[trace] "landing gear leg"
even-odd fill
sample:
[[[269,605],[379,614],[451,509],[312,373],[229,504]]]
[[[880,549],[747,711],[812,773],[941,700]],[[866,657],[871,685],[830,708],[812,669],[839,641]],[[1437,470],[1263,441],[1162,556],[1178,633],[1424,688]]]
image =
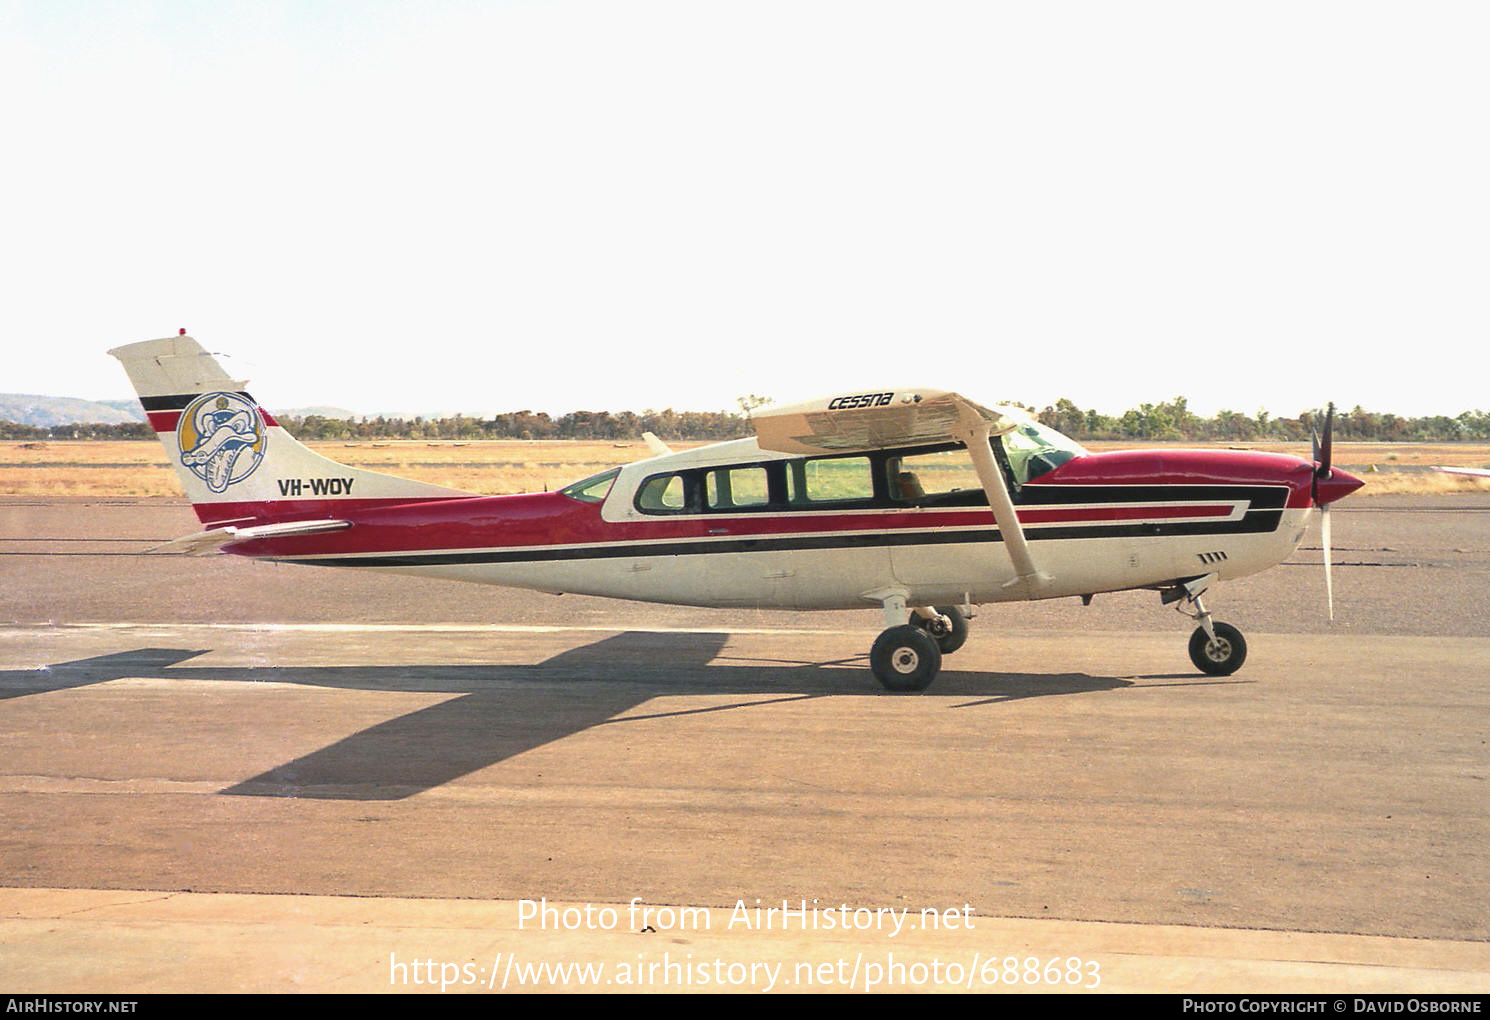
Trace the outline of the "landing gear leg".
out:
[[[930,685],[940,668],[942,651],[937,642],[927,631],[906,621],[907,617],[905,598],[899,593],[886,596],[883,601],[887,622],[892,625],[878,636],[871,650],[869,662],[876,677],[886,689],[897,692],[910,692],[923,690]]]
[[[1195,666],[1208,675],[1226,676],[1236,672],[1245,662],[1247,651],[1245,640],[1240,631],[1228,624],[1214,621],[1205,606],[1202,597],[1210,581],[1214,579],[1213,575],[1183,584],[1177,597],[1194,608],[1192,612],[1181,605],[1175,606],[1178,611],[1196,620],[1200,626],[1192,633],[1189,643],[1189,655]]]
[[[962,610],[954,606],[939,607],[918,607],[912,612],[909,622],[925,631],[935,639],[943,655],[951,654],[962,647],[968,636],[968,621]]]

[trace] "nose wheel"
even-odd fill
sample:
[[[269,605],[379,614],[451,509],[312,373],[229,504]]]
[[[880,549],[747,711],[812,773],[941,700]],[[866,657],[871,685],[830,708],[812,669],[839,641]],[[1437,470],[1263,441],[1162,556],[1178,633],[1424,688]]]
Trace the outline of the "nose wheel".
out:
[[[1221,676],[1230,675],[1239,669],[1245,661],[1247,650],[1245,641],[1240,631],[1226,623],[1212,622],[1211,627],[1213,634],[1208,633],[1205,627],[1199,627],[1192,634],[1189,643],[1189,655],[1196,667],[1207,674]]]

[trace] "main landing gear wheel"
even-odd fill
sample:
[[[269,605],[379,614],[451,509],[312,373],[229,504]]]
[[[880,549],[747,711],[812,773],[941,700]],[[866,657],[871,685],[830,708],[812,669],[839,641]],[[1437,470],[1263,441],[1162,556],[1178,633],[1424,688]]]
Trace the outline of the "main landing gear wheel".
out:
[[[923,691],[933,680],[940,668],[942,653],[935,639],[925,631],[916,626],[906,624],[891,628],[881,633],[874,643],[870,655],[871,668],[882,685],[889,690],[899,692]]]
[[[943,655],[954,653],[963,646],[968,637],[969,627],[967,620],[961,610],[954,606],[934,608],[936,612],[950,621],[950,628],[946,627],[938,620],[926,620],[913,613],[910,618],[910,624],[925,631],[936,641]]]
[[[1197,628],[1192,635],[1189,644],[1189,652],[1192,662],[1202,671],[1211,675],[1223,676],[1232,674],[1243,665],[1247,652],[1246,643],[1240,631],[1225,623],[1216,622],[1212,624],[1215,634],[1215,641],[1211,640],[1204,627]]]

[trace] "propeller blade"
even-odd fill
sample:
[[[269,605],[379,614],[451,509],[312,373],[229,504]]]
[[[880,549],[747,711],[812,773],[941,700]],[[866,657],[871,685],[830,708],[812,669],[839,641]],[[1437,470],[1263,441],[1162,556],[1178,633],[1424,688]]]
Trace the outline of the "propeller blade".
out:
[[[1320,445],[1317,432],[1311,427],[1311,461],[1316,465],[1311,480],[1311,501],[1312,505],[1318,506],[1318,494],[1319,470],[1318,466],[1320,459]]]
[[[1323,441],[1311,426],[1311,459],[1316,463],[1311,486],[1311,501],[1318,506],[1318,481],[1330,479],[1331,474],[1333,434],[1333,423],[1334,405],[1331,401],[1327,407]]]
[[[1328,614],[1330,622],[1334,620],[1333,606],[1332,559],[1332,542],[1329,506],[1327,504],[1321,508],[1321,537],[1324,559]]]
[[[1320,505],[1319,500],[1319,483],[1323,480],[1329,480],[1332,475],[1332,461],[1334,405],[1331,401],[1327,406],[1323,440],[1311,427],[1311,453],[1315,466],[1311,483],[1311,498],[1313,505],[1319,508],[1321,525],[1321,543],[1323,551],[1328,614],[1331,623],[1334,619],[1333,604],[1332,557],[1332,540],[1329,508],[1328,504]]]
[[[1332,443],[1333,421],[1335,407],[1332,402],[1328,404],[1323,438],[1321,444],[1319,463],[1319,476],[1326,479],[1330,477],[1332,461]]]

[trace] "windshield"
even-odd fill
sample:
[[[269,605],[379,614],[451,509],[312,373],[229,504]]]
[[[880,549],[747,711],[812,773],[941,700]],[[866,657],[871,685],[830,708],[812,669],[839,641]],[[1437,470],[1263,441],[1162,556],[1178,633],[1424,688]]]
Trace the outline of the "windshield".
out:
[[[561,494],[584,502],[597,503],[602,502],[608,493],[612,484],[620,471],[618,467],[581,480],[560,490]]]
[[[1032,420],[1023,420],[1014,429],[1000,436],[1017,486],[1021,485],[1048,472],[1074,458],[1087,455],[1088,451],[1066,436]]]

